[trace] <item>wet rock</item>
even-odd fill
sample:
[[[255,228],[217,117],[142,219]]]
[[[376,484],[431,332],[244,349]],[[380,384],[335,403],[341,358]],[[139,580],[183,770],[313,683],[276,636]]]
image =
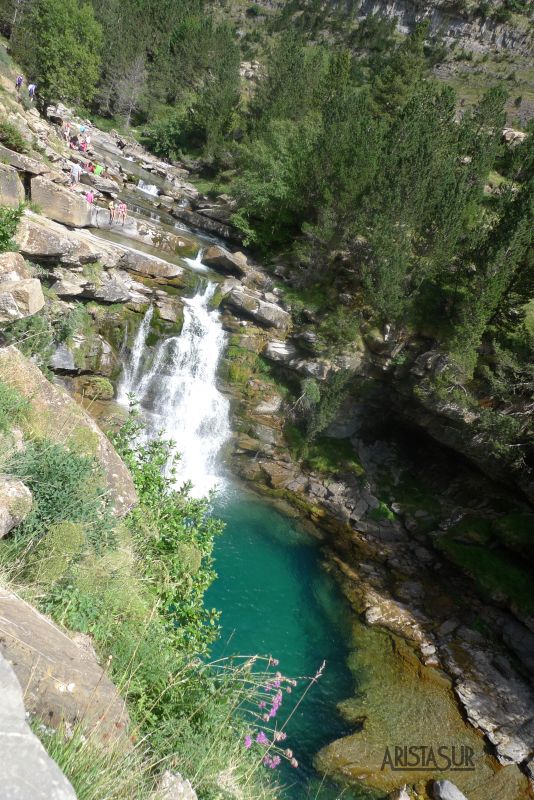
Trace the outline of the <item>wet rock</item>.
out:
[[[25,199],[24,187],[16,169],[7,165],[0,163],[0,205],[11,207],[18,207]]]
[[[222,305],[228,308],[234,313],[252,318],[257,323],[265,327],[272,327],[283,330],[288,328],[291,323],[291,318],[289,314],[276,304],[267,302],[261,299],[260,294],[237,287],[222,299]]]
[[[76,800],[76,795],[70,783],[61,772],[56,763],[50,758],[39,740],[27,723],[22,691],[20,683],[12,667],[4,658],[0,656],[0,692],[3,700],[0,709],[0,746],[2,754],[2,766],[1,793],[4,800]]]
[[[4,476],[0,475],[0,538],[6,536],[9,532],[23,521],[30,511],[32,506],[32,495],[30,491],[21,480],[8,476]]]
[[[181,220],[194,229],[201,230],[216,234],[222,238],[232,241],[240,242],[242,239],[241,234],[234,228],[228,225],[181,206],[175,203],[171,212],[173,216]]]
[[[448,780],[441,780],[437,781],[434,781],[432,788],[434,800],[468,800],[465,796],[453,783]]]
[[[239,277],[244,277],[248,271],[248,262],[246,256],[240,252],[233,253],[226,249],[219,246],[211,246],[203,253],[202,260],[205,265],[221,272]]]
[[[131,475],[105,435],[90,416],[65,391],[49,382],[35,364],[23,355],[14,346],[0,348],[0,379],[20,392],[29,402],[32,430],[54,442],[75,445],[78,452],[93,456],[101,465],[115,513],[119,516],[126,514],[137,502],[137,498]]]
[[[75,227],[85,227],[91,225],[93,220],[93,208],[84,197],[41,176],[37,176],[32,179],[31,191],[32,201],[38,205],[45,216],[59,223]]]
[[[96,735],[105,742],[125,737],[129,720],[124,702],[100,665],[78,646],[50,620],[18,597],[5,589],[0,589],[0,615],[2,619],[2,636],[0,640],[0,654],[9,660],[19,681],[25,688],[25,702],[27,710],[35,714],[52,727],[58,727],[62,721],[73,726],[82,718],[88,729],[94,729]]]
[[[184,315],[183,312],[183,304],[180,298],[165,295],[157,299],[155,304],[159,312],[160,318],[168,322],[175,323],[182,323]]]
[[[509,619],[502,629],[502,637],[505,642],[529,670],[530,674],[534,676],[534,633],[519,622],[513,619]]]

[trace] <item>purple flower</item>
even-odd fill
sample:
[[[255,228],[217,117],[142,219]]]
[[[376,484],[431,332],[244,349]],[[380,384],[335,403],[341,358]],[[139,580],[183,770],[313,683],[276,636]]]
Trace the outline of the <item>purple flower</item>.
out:
[[[244,745],[245,749],[250,749],[250,748],[252,745],[252,739],[250,735],[247,735],[244,740]]]
[[[269,755],[265,755],[263,758],[263,764],[266,766],[270,767],[272,762],[270,757]]]
[[[269,714],[269,718],[274,718],[276,715],[278,709],[273,706],[270,711]]]
[[[278,767],[281,762],[281,757],[277,755],[273,757],[271,761],[270,766],[271,769],[276,769],[274,768]]]
[[[264,732],[260,731],[257,735],[256,738],[256,742],[263,745],[269,745],[269,741]]]
[[[280,680],[277,680],[273,682],[273,687],[275,688],[279,688],[281,684]]]
[[[258,705],[259,708],[262,709],[266,707],[266,702],[264,701],[260,701],[260,703]]]

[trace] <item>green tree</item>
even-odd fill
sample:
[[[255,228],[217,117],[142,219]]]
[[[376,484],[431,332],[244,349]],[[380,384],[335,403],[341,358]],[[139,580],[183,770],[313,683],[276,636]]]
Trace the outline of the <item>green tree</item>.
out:
[[[390,56],[373,76],[371,83],[373,98],[377,112],[391,118],[407,99],[419,81],[423,78],[426,68],[424,53],[424,44],[429,25],[425,23],[417,26],[414,32],[405,38],[392,52]]]
[[[36,0],[17,28],[12,43],[14,56],[22,65],[30,79],[37,84],[39,95],[44,103],[57,100],[87,105],[94,96],[100,72],[102,36],[101,26],[95,19],[92,6],[77,0]]]

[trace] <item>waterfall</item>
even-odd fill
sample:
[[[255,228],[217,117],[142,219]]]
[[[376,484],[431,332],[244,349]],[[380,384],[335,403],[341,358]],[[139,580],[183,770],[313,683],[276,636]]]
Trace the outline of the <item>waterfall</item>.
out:
[[[177,487],[189,479],[193,483],[192,495],[201,497],[222,483],[218,468],[218,455],[230,432],[229,421],[229,403],[216,387],[217,369],[225,341],[225,337],[217,312],[207,308],[215,289],[214,283],[189,300],[184,300],[184,325],[180,336],[168,338],[157,345],[151,365],[143,370],[143,358],[150,321],[145,327],[146,316],[136,338],[129,363],[125,368],[118,401],[123,402],[128,390],[136,396],[146,419],[148,436],[161,431],[166,439],[172,440],[181,457],[177,467]]]
[[[123,405],[129,405],[128,394],[134,394],[138,382],[142,356],[145,352],[146,342],[153,314],[153,306],[150,306],[145,315],[136,335],[130,355],[129,359],[124,361],[124,367],[122,376],[117,391],[117,401]]]
[[[141,179],[139,179],[138,184],[138,189],[149,195],[154,196],[158,196],[159,192],[159,189],[157,185],[147,183]]]
[[[194,259],[188,258],[183,259],[188,265],[192,269],[199,272],[206,272],[208,269],[208,267],[202,263],[202,256],[204,251],[201,248]]]

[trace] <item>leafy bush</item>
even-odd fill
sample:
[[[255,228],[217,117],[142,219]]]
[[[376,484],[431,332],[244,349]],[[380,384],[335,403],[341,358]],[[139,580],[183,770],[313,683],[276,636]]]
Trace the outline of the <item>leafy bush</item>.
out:
[[[9,149],[25,154],[29,152],[29,145],[17,127],[5,119],[4,121],[0,121],[0,143]]]
[[[105,486],[100,469],[91,457],[78,455],[61,445],[45,440],[29,441],[24,451],[13,455],[8,465],[8,471],[23,480],[33,493],[33,504],[31,512],[16,530],[14,540],[27,543],[29,539],[40,540],[51,526],[64,522],[83,523],[86,527],[88,539],[96,543],[111,530],[112,520],[108,505]]]
[[[0,206],[0,253],[16,250],[17,246],[13,240],[15,234],[25,206],[21,205],[17,208],[11,208]]]

